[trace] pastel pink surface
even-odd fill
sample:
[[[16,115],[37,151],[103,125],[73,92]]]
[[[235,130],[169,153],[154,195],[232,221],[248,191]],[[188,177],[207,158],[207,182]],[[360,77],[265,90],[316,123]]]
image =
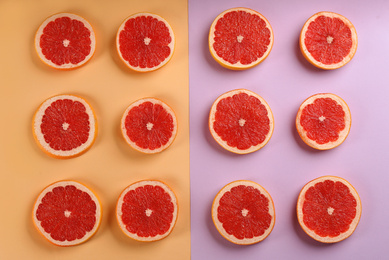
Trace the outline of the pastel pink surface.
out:
[[[377,259],[389,253],[389,249],[386,245],[389,213],[387,199],[389,195],[387,167],[389,121],[388,117],[389,103],[386,99],[389,95],[387,69],[389,35],[385,33],[389,25],[389,2],[374,0],[367,3],[360,1],[286,1],[227,1],[189,0],[189,19],[190,104],[191,236],[191,259]],[[335,175],[345,178],[357,189],[362,201],[362,216],[354,235],[339,243],[328,246],[315,241],[306,235],[299,226],[296,216],[296,200],[301,189],[308,181],[324,175]],[[208,116],[212,103],[220,95],[235,88],[244,88],[254,91],[265,99],[273,111],[275,123],[274,133],[268,144],[259,151],[245,155],[236,155],[224,150],[213,140],[208,129]],[[224,239],[217,231],[212,222],[211,213],[212,201],[219,190],[228,183],[239,179],[247,179],[259,183],[270,193],[274,201],[276,213],[276,222],[273,232],[261,243],[250,246],[237,246]],[[208,32],[213,19],[224,10],[242,6],[256,10],[268,19],[274,31],[274,46],[268,58],[256,67],[245,71],[231,71],[220,66],[211,56],[208,49]],[[332,71],[325,71],[315,68],[304,59],[298,45],[300,31],[308,17],[320,11],[331,11],[342,14],[355,25],[358,36],[358,49],[352,61],[342,68]],[[350,107],[352,118],[351,132],[345,142],[337,148],[326,151],[316,151],[302,142],[295,129],[295,117],[301,103],[311,95],[325,92],[334,93],[343,98]]]

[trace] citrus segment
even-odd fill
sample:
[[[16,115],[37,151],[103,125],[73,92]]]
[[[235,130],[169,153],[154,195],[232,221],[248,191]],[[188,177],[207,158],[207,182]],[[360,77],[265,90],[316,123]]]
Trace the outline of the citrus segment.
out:
[[[269,106],[264,99],[254,92],[244,89],[236,89],[223,94],[215,100],[211,108],[209,118],[209,128],[213,137],[221,146],[229,151],[240,154],[247,154],[258,150],[267,144],[271,137],[274,127],[274,122],[272,113]]]
[[[52,243],[59,246],[70,246],[77,245],[86,241],[95,234],[100,224],[102,212],[101,206],[99,200],[93,192],[83,185],[74,181],[59,181],[48,186],[40,193],[35,203],[33,210],[33,221],[39,232],[48,240]]]
[[[116,214],[119,225],[122,230],[126,235],[135,240],[147,242],[156,241],[167,237],[172,231],[176,223],[178,212],[178,203],[175,195],[171,189],[165,184],[159,181],[149,180],[151,181],[140,181],[132,184],[125,189],[121,194],[117,202]]]
[[[303,28],[300,34],[300,48],[304,57],[313,65],[322,69],[336,69],[341,67],[348,63],[352,59],[356,52],[357,48],[357,34],[354,26],[349,20],[341,15],[331,12],[319,12],[308,19]]]
[[[297,204],[297,214],[299,223],[305,232],[315,240],[325,243],[334,243],[343,240],[351,235],[356,228],[359,222],[361,214],[361,202],[358,194],[354,187],[344,179],[334,176],[323,176],[312,181],[305,185],[300,193]]]
[[[265,239],[271,232],[275,223],[275,211],[273,202],[269,193],[261,186],[255,182],[244,180],[240,180],[229,183],[219,191],[214,200],[212,206],[212,218],[215,225],[220,234],[230,242],[241,245],[247,245],[257,243]]]
[[[39,57],[43,62],[52,67],[58,69],[71,69],[79,67],[83,65],[91,59],[95,51],[96,40],[93,29],[89,22],[83,18],[77,15],[69,13],[59,13],[47,18],[41,25],[37,31],[35,37],[35,47]]]
[[[137,13],[127,18],[121,25],[118,30],[116,40],[117,50],[120,57],[125,64],[131,69],[140,72],[147,72],[157,70],[166,64],[171,58],[174,52],[175,40],[174,32],[166,20],[157,15],[148,13]]]
[[[154,98],[143,98],[133,103],[128,107],[123,115],[121,122],[121,126],[122,134],[128,144],[134,149],[144,153],[157,153],[166,149],[171,145],[175,138],[177,133],[177,120],[174,112],[166,103]]]
[[[269,54],[273,45],[273,32],[269,22],[263,15],[253,10],[246,8],[233,8],[225,11],[218,15],[213,22],[210,28],[209,37],[209,48],[212,56],[219,64],[227,68],[235,70],[244,70],[255,66],[262,62]]]
[[[310,146],[316,149],[323,150],[331,149],[336,147],[343,143],[346,138],[347,137],[351,127],[351,113],[345,101],[336,95],[328,93],[314,95],[305,100],[300,107],[296,119],[296,127],[299,134],[303,141]]]
[[[56,158],[69,158],[81,155],[91,147],[97,135],[97,124],[93,110],[86,100],[80,97],[72,95],[58,95],[48,99],[42,103],[35,113],[33,120],[33,135],[40,148],[49,155]]]

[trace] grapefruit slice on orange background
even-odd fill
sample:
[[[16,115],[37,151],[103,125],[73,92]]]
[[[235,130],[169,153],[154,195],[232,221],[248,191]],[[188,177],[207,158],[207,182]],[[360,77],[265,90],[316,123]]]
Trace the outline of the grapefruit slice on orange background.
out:
[[[254,10],[247,8],[241,7],[226,10],[217,16],[210,27],[208,44],[210,52],[213,58],[222,66],[233,70],[243,70],[251,68],[257,65],[267,58],[272,48],[274,39],[273,31],[271,26],[267,19],[261,14]]]
[[[53,68],[66,70],[67,69],[73,69],[82,66],[92,58],[96,48],[96,40],[94,31],[89,22],[82,17],[78,15],[70,13],[59,13],[49,17],[41,24],[36,33],[35,38],[35,49],[40,59],[46,64]]]
[[[58,246],[72,246],[80,244],[91,238],[97,231],[100,225],[102,214],[102,208],[97,197],[89,188],[78,182],[69,180],[70,181],[59,181],[52,184],[47,187],[40,193],[35,202],[33,209],[33,221],[40,234],[44,236],[50,242]]]

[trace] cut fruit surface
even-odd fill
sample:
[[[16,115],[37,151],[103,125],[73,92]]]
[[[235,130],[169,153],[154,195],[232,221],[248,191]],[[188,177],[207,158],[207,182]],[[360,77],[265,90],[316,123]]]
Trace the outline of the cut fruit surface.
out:
[[[352,23],[349,20],[343,16],[332,12],[319,12],[308,19],[304,25],[300,34],[300,48],[304,57],[313,65],[319,68],[328,70],[340,68],[349,62],[355,54],[357,49],[357,35],[356,30]]]
[[[144,153],[151,154],[161,152],[169,147],[175,139],[177,132],[177,120],[174,111],[165,103],[155,98],[143,98],[132,103],[126,110],[123,115],[121,122],[121,128],[122,134],[128,144],[134,149]]]
[[[92,27],[88,21],[77,15],[69,13],[59,13],[48,18],[41,24],[36,33],[35,38],[35,48],[38,55],[43,62],[51,67],[58,69],[71,69],[79,67],[83,65],[91,59],[95,51],[96,45],[95,35]]]
[[[329,93],[324,93],[322,94],[316,94],[310,97],[303,102],[298,111],[296,118],[296,127],[299,134],[303,141],[308,145],[316,149],[323,150],[333,149],[343,143],[349,133],[351,126],[351,113],[345,101],[336,95]]]
[[[211,108],[209,118],[209,128],[212,136],[222,147],[229,151],[239,154],[247,154],[258,150],[265,146],[270,139],[274,129],[274,122],[273,115],[269,106],[264,99],[254,92],[244,89],[237,89],[225,93],[216,99]]]
[[[94,112],[88,102],[83,98],[73,95],[58,95],[48,99],[42,103],[35,113],[33,120],[33,135],[40,148],[49,155],[56,158],[71,158],[80,155],[88,150],[93,144],[97,134],[97,123]]]
[[[244,180],[240,180],[229,183],[219,191],[214,200],[212,206],[212,219],[218,231],[224,238],[233,243],[241,245],[247,245],[257,243],[265,239],[271,232],[275,223],[275,211],[273,202],[269,193],[261,186],[255,182]]]
[[[173,30],[167,21],[158,15],[149,13],[137,13],[129,17],[122,23],[117,32],[116,43],[118,53],[122,61],[132,70],[140,72],[148,72],[156,70],[168,63],[172,57],[175,45],[175,38]]]
[[[335,243],[343,240],[349,237],[355,230],[360,220],[362,208],[360,198],[354,187],[348,182],[340,177],[332,176],[324,176],[311,181],[304,186],[299,195],[297,203],[297,214],[298,220],[303,230],[311,237],[319,242],[328,243]]]
[[[269,22],[262,14],[248,8],[233,8],[225,11],[218,15],[213,22],[210,28],[209,37],[209,49],[212,56],[218,63],[224,67],[235,70],[242,70],[251,68],[257,65],[267,58],[272,48],[274,39],[273,32]]]
[[[129,237],[138,241],[149,242],[160,240],[168,236],[172,231],[176,222],[178,214],[178,201],[173,191],[164,182],[153,180],[146,180],[133,183],[122,192],[117,202],[116,215],[118,223],[122,231]]]
[[[74,181],[60,181],[52,184],[45,188],[39,195],[34,205],[33,212],[33,222],[38,230],[47,240],[56,245],[61,246],[72,246],[80,244],[86,241],[94,235],[98,229],[100,225],[102,213],[102,209],[99,200],[93,192],[81,183]]]

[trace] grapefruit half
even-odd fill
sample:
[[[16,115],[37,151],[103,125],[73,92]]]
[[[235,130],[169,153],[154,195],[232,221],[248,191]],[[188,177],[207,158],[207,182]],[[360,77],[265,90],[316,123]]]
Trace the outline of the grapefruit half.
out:
[[[150,242],[160,240],[168,236],[172,231],[176,222],[178,214],[178,202],[174,193],[169,186],[160,181],[152,180],[146,180],[133,183],[124,190],[119,197],[116,208],[116,215],[118,223],[122,231],[129,237],[135,240],[145,242]]]
[[[273,31],[267,19],[261,14],[256,11],[246,8],[241,7],[226,10],[217,16],[210,27],[209,38],[209,49],[212,56],[220,65],[229,69],[236,70],[242,70],[251,68],[257,65],[267,58],[272,48],[274,40]]]
[[[97,134],[97,123],[94,112],[88,102],[84,99],[78,96],[65,94],[51,97],[42,103],[37,110],[33,118],[33,135],[40,148],[47,154],[55,158],[70,158],[78,156],[87,151],[93,144]]]
[[[147,13],[136,13],[136,14],[129,16],[121,25],[118,30],[116,40],[117,51],[122,61],[131,69],[138,72],[148,72],[157,70],[169,62],[173,55],[175,44],[175,38],[173,30],[167,21],[163,18],[155,14]]]
[[[69,180],[56,182],[48,186],[40,193],[35,202],[33,209],[33,221],[40,234],[44,236],[49,241],[55,245],[60,246],[72,246],[80,244],[91,238],[97,231],[100,225],[102,213],[102,209],[99,201],[97,197],[92,191],[82,184],[78,182]]]
[[[345,17],[339,14],[331,12],[319,12],[308,19],[304,25],[300,34],[300,48],[304,57],[312,64],[317,67],[322,69],[329,70],[340,68],[349,62],[355,55],[357,48],[357,34],[354,25]]]
[[[351,114],[349,108],[344,100],[335,94],[327,93],[322,93],[320,94],[316,94],[310,97],[303,102],[298,111],[296,118],[296,127],[299,134],[303,141],[308,145],[319,150],[326,150],[334,148],[344,142],[348,135],[351,127]]]
[[[254,92],[244,89],[237,89],[225,93],[218,97],[211,107],[209,118],[209,128],[212,136],[222,147],[231,152],[239,154],[247,154],[258,150],[265,146],[271,138],[274,128],[274,121],[272,112],[269,106],[263,98]]]
[[[127,108],[122,117],[121,124],[121,129],[123,137],[130,146],[136,150],[148,154],[152,154],[161,152],[169,147],[173,142],[177,133],[177,120],[174,111],[166,104],[160,100],[155,98],[143,98],[134,102]]]
[[[96,43],[95,34],[92,27],[88,21],[78,15],[70,13],[60,13],[51,16],[44,21],[37,30],[35,37],[35,49],[40,59],[46,64],[53,68],[66,70],[67,69],[73,69],[82,66],[91,59],[95,51]]]
[[[319,242],[328,243],[335,243],[343,240],[349,237],[355,231],[360,219],[362,210],[360,197],[354,187],[347,180],[334,176],[324,176],[311,181],[304,186],[299,195],[297,203],[297,213],[298,221],[305,232],[311,237]]]
[[[244,180],[240,180],[229,183],[219,191],[214,200],[212,206],[212,219],[218,231],[224,238],[233,243],[241,245],[248,245],[260,242],[266,238],[271,232],[275,223],[275,213],[274,204],[270,195],[264,188],[255,182]]]

